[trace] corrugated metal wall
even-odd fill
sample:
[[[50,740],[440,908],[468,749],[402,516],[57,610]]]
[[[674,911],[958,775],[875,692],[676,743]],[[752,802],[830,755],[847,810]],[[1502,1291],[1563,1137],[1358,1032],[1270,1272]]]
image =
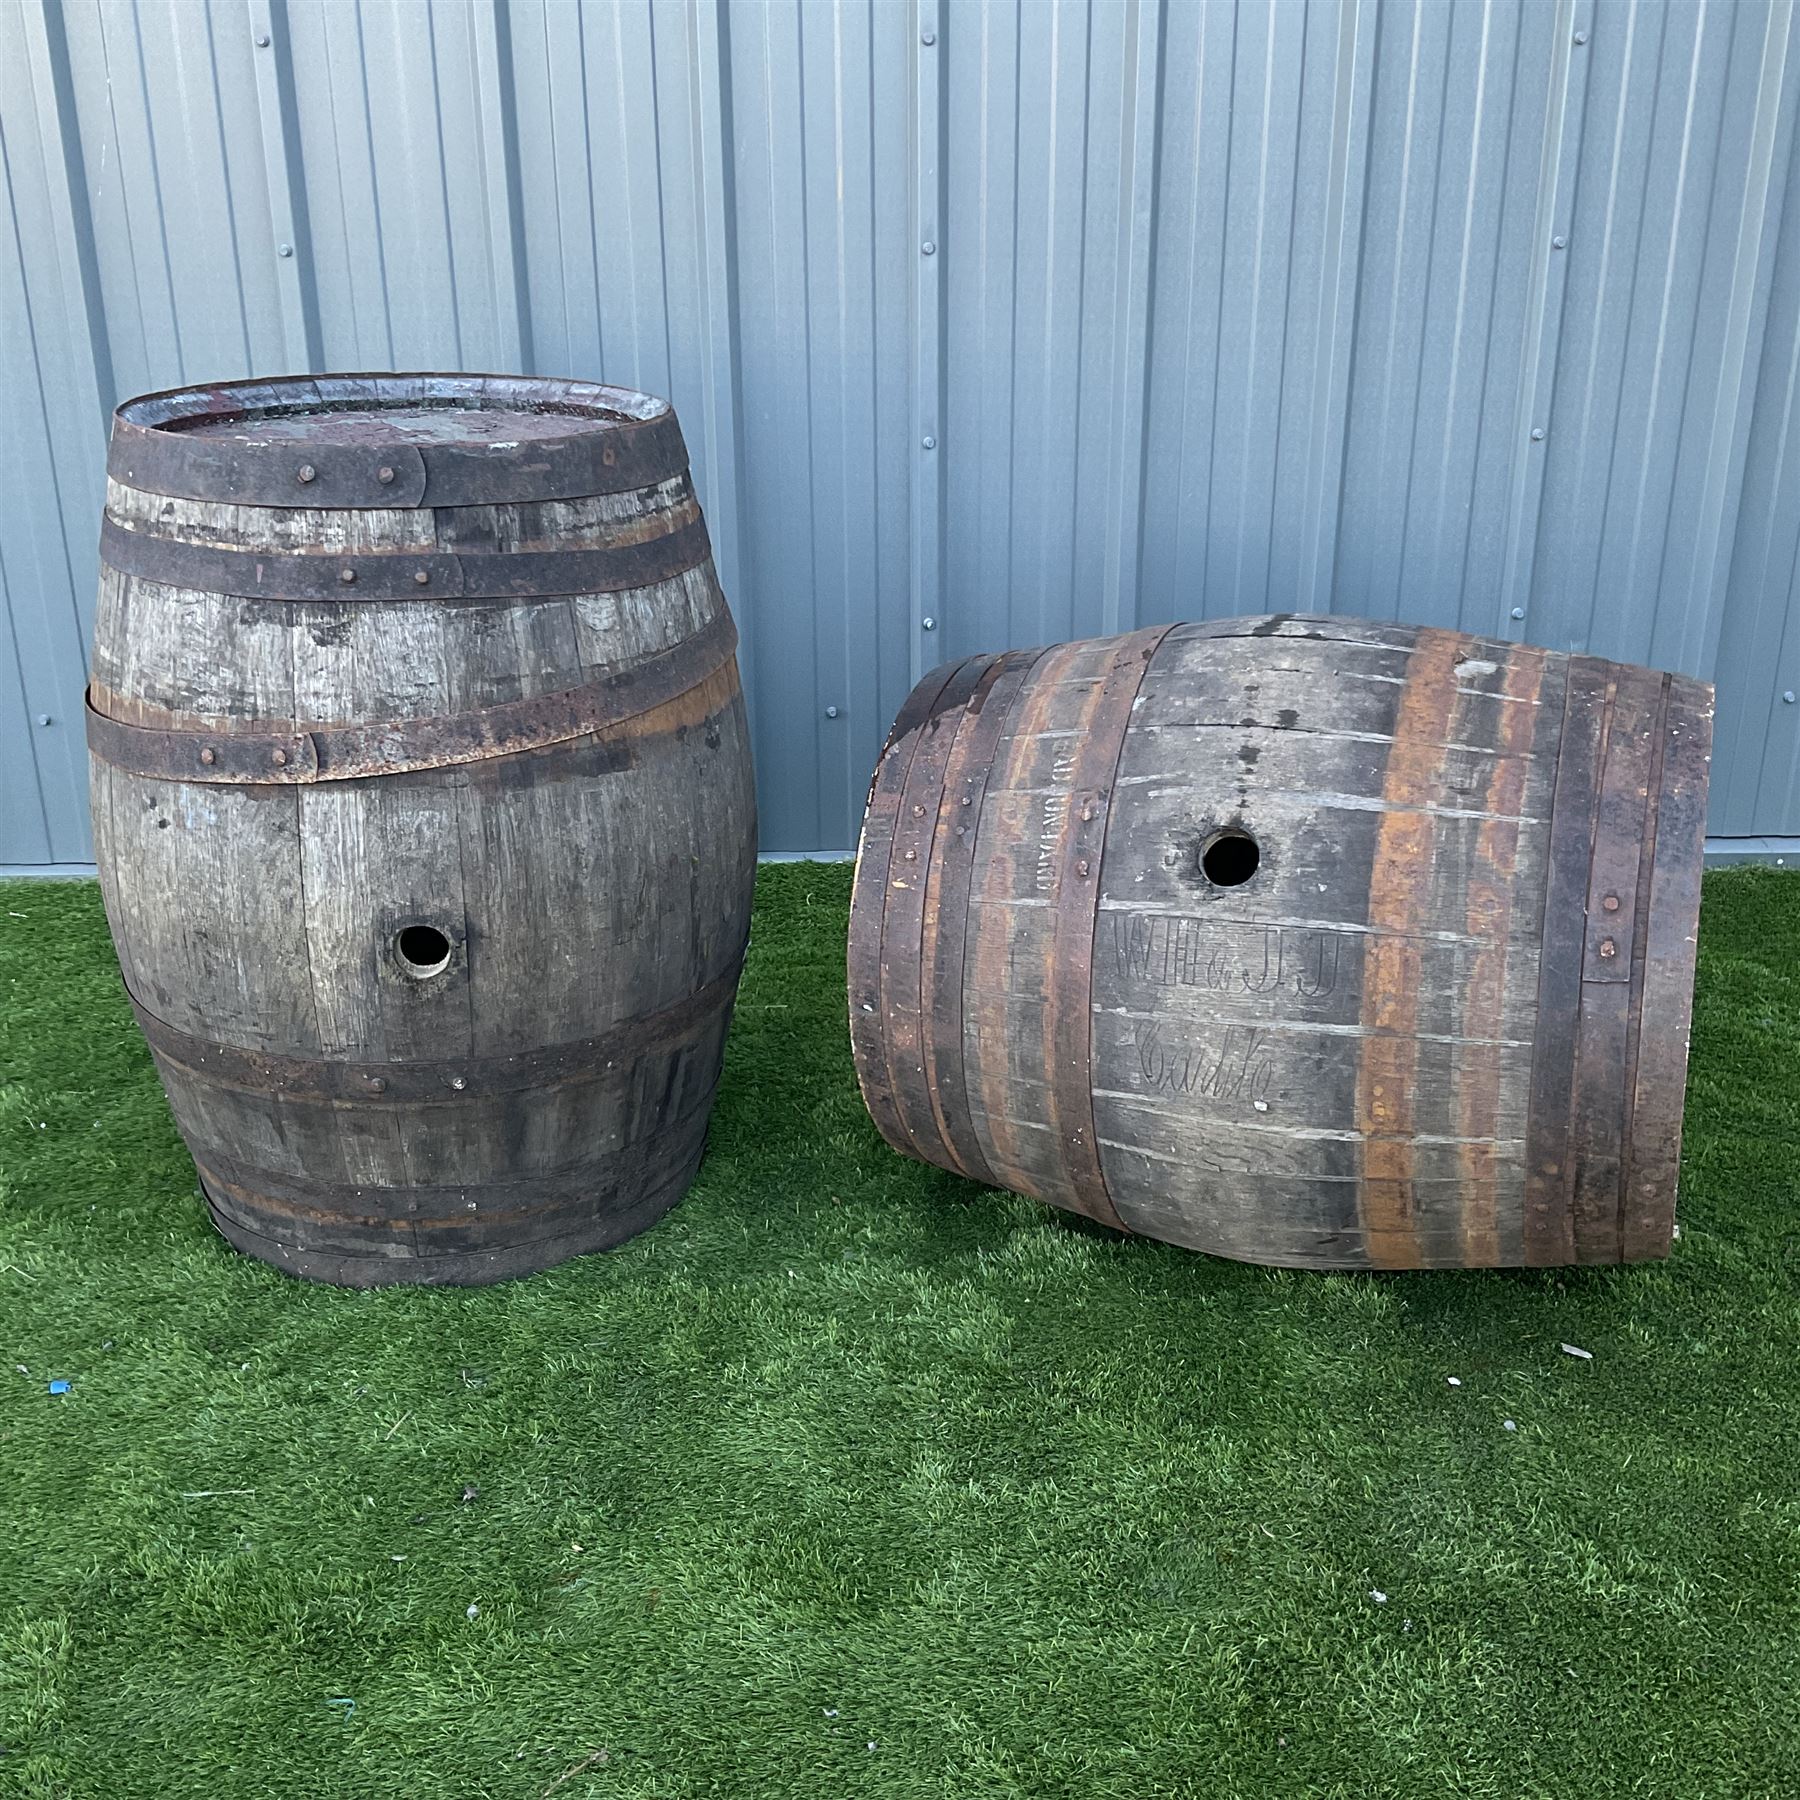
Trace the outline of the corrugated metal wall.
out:
[[[767,848],[850,846],[879,737],[917,672],[951,655],[1186,616],[1324,608],[1453,624],[1709,674],[1721,684],[1713,831],[1800,834],[1800,446],[1800,215],[1789,221],[1799,63],[1789,0],[1093,0],[844,0],[0,0],[0,599],[0,864],[87,858],[80,708],[108,408],[127,394],[187,381],[300,368],[476,368],[582,374],[672,395],[746,644]]]

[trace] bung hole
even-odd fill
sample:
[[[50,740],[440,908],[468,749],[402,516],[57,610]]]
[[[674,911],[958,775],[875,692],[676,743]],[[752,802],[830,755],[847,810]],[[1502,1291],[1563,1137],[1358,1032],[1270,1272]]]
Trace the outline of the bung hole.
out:
[[[1220,832],[1208,841],[1201,853],[1201,871],[1214,886],[1227,887],[1241,885],[1251,878],[1259,867],[1260,851],[1257,842],[1246,832],[1234,829]]]
[[[450,941],[444,932],[430,925],[414,924],[401,929],[396,940],[396,949],[400,962],[407,973],[420,979],[440,973],[448,965],[451,951]]]

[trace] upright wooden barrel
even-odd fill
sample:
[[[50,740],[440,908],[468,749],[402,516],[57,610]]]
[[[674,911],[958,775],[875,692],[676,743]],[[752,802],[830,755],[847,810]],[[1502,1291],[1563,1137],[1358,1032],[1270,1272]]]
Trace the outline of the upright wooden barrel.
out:
[[[150,395],[120,407],[113,427],[88,722],[98,866],[124,978],[217,1226],[234,1245],[294,1273],[343,1284],[489,1282],[617,1242],[657,1219],[686,1189],[700,1158],[748,928],[756,843],[752,779],[732,620],[717,582],[676,416],[662,400],[576,381],[385,373],[248,382]]]
[[[1297,1266],[1406,1268],[1615,1262],[1665,1255],[1673,1226],[1711,734],[1711,689],[1682,677],[1436,629],[1284,615],[1187,625],[966,661],[934,671],[906,701],[876,772],[856,870],[848,957],[852,1038],[863,1095],[886,1140],[902,1152],[1130,1230],[1238,1259]]]

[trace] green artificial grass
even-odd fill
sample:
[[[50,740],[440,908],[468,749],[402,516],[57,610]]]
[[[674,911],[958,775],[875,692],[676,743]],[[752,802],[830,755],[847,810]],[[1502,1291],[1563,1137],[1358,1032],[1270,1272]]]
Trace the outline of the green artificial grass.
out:
[[[1107,1233],[895,1157],[862,1112],[847,1051],[842,963],[849,869],[767,868],[708,1161],[688,1200],[624,1249],[491,1290],[344,1292],[300,1284],[231,1251],[213,1233],[121,990],[92,885],[9,883],[0,899],[0,1792],[34,1795],[701,1796],[1782,1795],[1800,1792],[1800,1416],[1794,1355],[1800,1323],[1800,880],[1752,870],[1708,877],[1679,1242],[1666,1265],[1584,1272],[1333,1278],[1257,1270]]]

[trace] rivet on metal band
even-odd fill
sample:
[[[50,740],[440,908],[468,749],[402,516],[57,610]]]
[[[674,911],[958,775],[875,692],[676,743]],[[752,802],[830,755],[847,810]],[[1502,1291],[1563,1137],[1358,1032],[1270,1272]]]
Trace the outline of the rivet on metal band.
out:
[[[711,554],[708,533],[696,506],[685,521],[654,536],[597,547],[554,551],[464,553],[451,550],[342,556],[224,548],[123,526],[109,516],[102,525],[101,558],[111,571],[172,587],[239,598],[306,601],[341,598],[344,587],[357,587],[357,600],[413,600],[420,588],[431,588],[431,601],[510,601],[520,605],[569,595],[614,592],[654,585],[696,569]]]
[[[261,1051],[202,1040],[159,1018],[130,993],[128,998],[153,1053],[220,1087],[279,1094],[294,1101],[331,1102],[379,1097],[391,1104],[448,1102],[449,1092],[491,1095],[546,1088],[566,1082],[597,1078],[616,1063],[669,1047],[704,1027],[732,1002],[738,967],[735,959],[724,974],[664,1008],[627,1019],[599,1035],[506,1056],[442,1061],[365,1063]]]

